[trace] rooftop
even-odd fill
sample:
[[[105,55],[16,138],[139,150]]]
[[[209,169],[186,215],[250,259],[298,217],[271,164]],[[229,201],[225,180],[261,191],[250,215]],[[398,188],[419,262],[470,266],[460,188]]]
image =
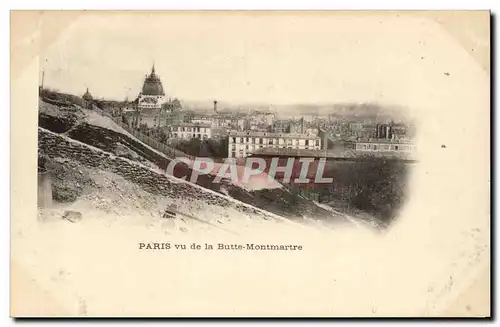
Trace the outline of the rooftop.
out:
[[[276,148],[266,148],[258,148],[251,152],[251,156],[279,156],[290,157],[321,158],[344,160],[354,159],[363,160],[377,158],[411,161],[416,161],[413,155],[409,153],[384,151],[367,153],[351,150],[324,150],[320,149],[316,150],[312,149]]]
[[[198,123],[174,123],[170,125],[173,127],[201,127],[210,128],[211,126],[210,124]]]
[[[410,140],[406,139],[364,139],[360,140],[356,140],[353,142],[358,143],[387,144],[412,144],[412,142]]]
[[[232,131],[231,133],[230,131],[230,136],[237,137],[261,137],[280,138],[284,138],[305,139],[319,139],[319,137],[317,136],[307,134],[293,133],[277,133],[257,131]]]

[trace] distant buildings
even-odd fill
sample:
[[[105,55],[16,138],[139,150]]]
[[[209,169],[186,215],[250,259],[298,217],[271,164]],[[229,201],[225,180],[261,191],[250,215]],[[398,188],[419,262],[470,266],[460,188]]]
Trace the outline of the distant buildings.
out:
[[[234,131],[229,133],[228,148],[228,153],[229,157],[246,157],[255,150],[266,147],[281,148],[306,149],[321,149],[321,141],[319,137],[310,135],[293,133],[276,133],[247,131]]]
[[[212,125],[213,123],[213,116],[211,115],[194,115],[189,117],[190,122],[193,123],[205,124]]]
[[[242,130],[246,129],[247,121],[246,119],[237,116],[233,114],[213,114],[211,115],[195,115],[190,118],[190,122],[194,123],[198,123],[209,124],[212,128],[232,130]]]
[[[415,147],[412,143],[406,140],[388,139],[369,139],[371,140],[357,141],[355,143],[355,151],[364,152],[395,152],[412,153]]]
[[[224,128],[238,130],[243,130],[245,127],[245,119],[236,117],[233,116],[235,115],[229,115],[225,114],[227,115],[217,115],[212,117],[212,126],[215,128]]]
[[[291,131],[291,124],[292,124],[290,120],[285,120],[281,119],[273,122],[271,129],[272,132],[275,133],[290,133]]]
[[[338,150],[347,149],[359,152],[410,152],[415,149],[411,141],[415,132],[414,126],[401,121],[383,120],[373,116],[367,119],[353,115],[321,115],[313,113],[289,116],[279,116],[286,119],[277,120],[275,114],[258,109],[250,110],[244,113],[240,110],[230,111],[222,106],[217,100],[213,101],[213,109],[207,110],[202,114],[198,111],[182,108],[181,102],[177,99],[167,98],[160,78],[153,65],[149,74],[145,77],[141,91],[135,101],[107,101],[93,98],[88,89],[82,97],[85,103],[93,103],[114,116],[124,116],[129,125],[135,128],[162,130],[170,140],[189,140],[194,138],[202,140],[212,139],[227,140],[228,157],[245,157],[260,149],[329,150]]]

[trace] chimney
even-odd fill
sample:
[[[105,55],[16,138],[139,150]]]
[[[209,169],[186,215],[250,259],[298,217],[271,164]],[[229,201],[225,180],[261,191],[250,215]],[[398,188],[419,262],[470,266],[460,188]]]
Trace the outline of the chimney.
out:
[[[215,99],[214,104],[214,113],[217,113],[217,102]]]

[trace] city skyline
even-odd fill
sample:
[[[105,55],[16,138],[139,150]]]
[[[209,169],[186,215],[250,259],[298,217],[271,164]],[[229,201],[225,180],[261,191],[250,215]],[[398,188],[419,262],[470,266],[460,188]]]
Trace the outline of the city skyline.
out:
[[[237,102],[232,103],[216,100],[196,101],[180,99],[164,94],[164,99],[169,102],[173,100],[183,103],[185,109],[200,111],[207,113],[214,112],[214,103],[218,104],[218,112],[224,112],[228,113],[233,112],[249,112],[254,110],[272,113],[284,117],[296,117],[297,115],[308,116],[340,115],[346,118],[353,118],[353,115],[366,119],[386,119],[390,116],[395,119],[399,120],[401,119],[405,120],[410,117],[405,117],[404,106],[398,105],[382,105],[375,103],[294,103],[273,105],[272,103],[256,102],[248,103]],[[89,95],[96,100],[105,101],[127,102],[140,100],[144,89],[134,98],[127,97],[123,100],[117,99],[111,99],[103,97],[94,97],[87,86],[84,96]],[[41,71],[42,79],[41,84],[42,88],[51,89],[55,92],[59,90],[44,86],[45,71]],[[160,85],[162,84],[161,77],[156,75],[159,79]],[[148,80],[148,74],[146,74],[144,81]],[[152,72],[156,69],[153,63]],[[79,96],[79,93],[73,95]]]

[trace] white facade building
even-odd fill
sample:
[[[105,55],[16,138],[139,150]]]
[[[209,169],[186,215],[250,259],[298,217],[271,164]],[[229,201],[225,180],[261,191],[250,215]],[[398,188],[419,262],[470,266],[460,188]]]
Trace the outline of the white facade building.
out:
[[[204,140],[212,138],[212,130],[211,125],[207,124],[191,123],[181,123],[179,124],[174,124],[170,126],[170,133],[169,137],[173,139],[188,140],[192,138],[196,138]]]
[[[387,139],[371,139],[373,140],[356,141],[355,146],[355,151],[366,152],[396,152],[411,153],[415,150],[415,146],[407,140]]]
[[[252,153],[255,150],[266,147],[279,148],[304,149],[321,149],[321,139],[317,136],[293,133],[275,133],[248,131],[239,131],[229,133],[228,152],[229,157],[245,157]]]

